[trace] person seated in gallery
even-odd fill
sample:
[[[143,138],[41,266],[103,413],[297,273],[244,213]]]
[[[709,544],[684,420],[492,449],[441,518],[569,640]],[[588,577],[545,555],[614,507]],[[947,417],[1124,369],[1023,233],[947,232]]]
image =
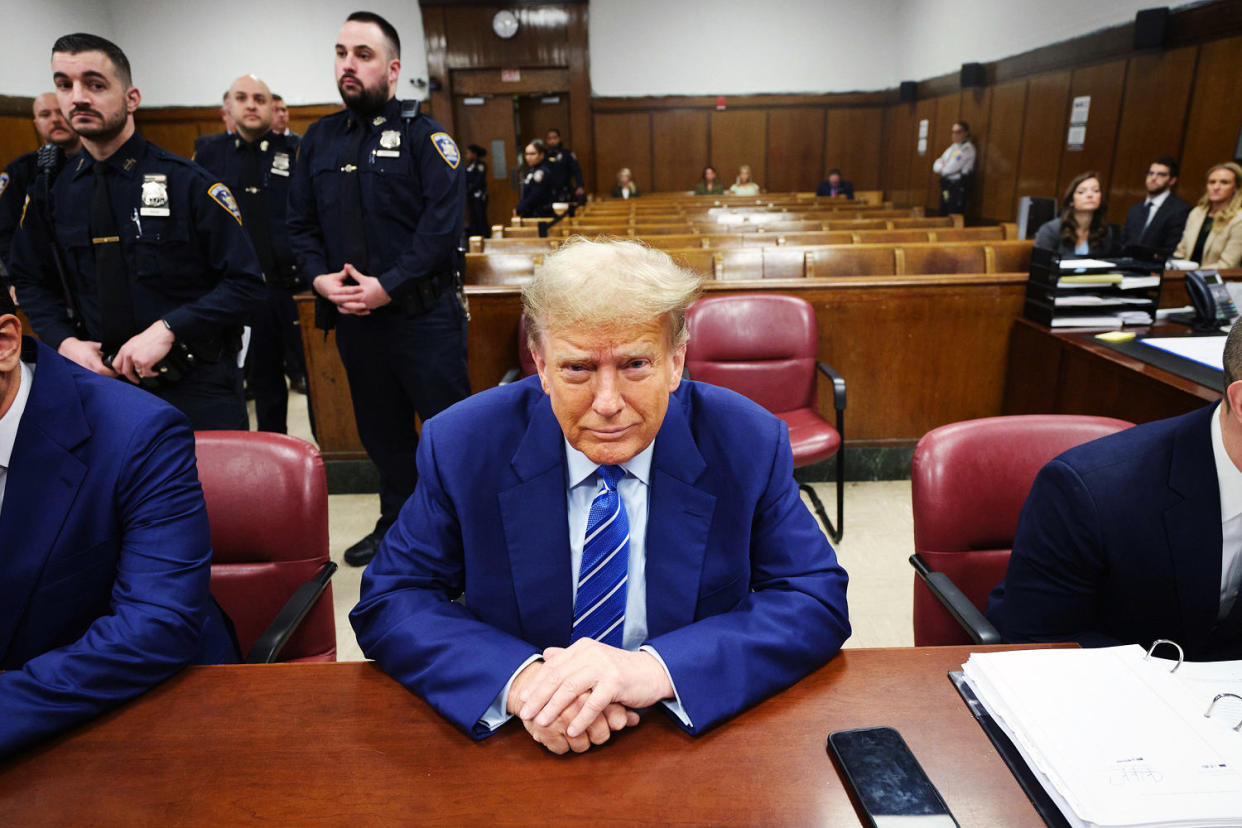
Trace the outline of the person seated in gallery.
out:
[[[1242,260],[1242,166],[1234,162],[1225,162],[1214,166],[1209,170],[1205,192],[1187,219],[1181,240],[1173,254],[1173,258],[1189,260],[1198,263],[1200,267],[1217,269],[1236,268]]]
[[[1115,254],[1116,243],[1110,226],[1107,221],[1107,211],[1099,173],[1085,171],[1074,178],[1063,195],[1060,216],[1050,220],[1039,227],[1034,240],[1034,247],[1055,251],[1061,258],[1088,257],[1106,257]]]

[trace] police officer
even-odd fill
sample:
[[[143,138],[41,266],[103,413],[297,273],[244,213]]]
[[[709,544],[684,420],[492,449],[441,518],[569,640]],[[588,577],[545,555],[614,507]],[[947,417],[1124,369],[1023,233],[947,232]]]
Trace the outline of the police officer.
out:
[[[195,161],[222,180],[234,194],[241,209],[246,229],[257,252],[267,284],[267,304],[254,315],[247,364],[248,387],[254,396],[258,430],[287,433],[288,390],[285,383],[286,372],[304,375],[304,358],[293,293],[306,288],[292,252],[286,222],[288,193],[298,141],[271,131],[274,115],[272,94],[264,82],[251,74],[237,78],[230,88],[227,105],[237,128],[237,134],[205,136],[196,143]]]
[[[552,205],[555,200],[555,195],[552,188],[552,173],[546,158],[546,150],[542,141],[536,139],[524,148],[524,158],[527,170],[522,182],[521,197],[513,213],[521,217],[550,217],[554,215]]]
[[[545,145],[549,166],[552,171],[554,201],[576,202],[585,196],[583,172],[575,154],[563,145],[559,130],[551,127],[546,134]]]
[[[20,156],[12,161],[0,175],[0,258],[7,268],[10,260],[10,250],[13,236],[18,226],[28,189],[37,176],[36,152],[31,152]],[[72,154],[82,147],[78,135],[69,127],[62,114],[55,93],[49,92],[37,96],[33,103],[34,126],[42,144],[52,143],[60,147],[65,154]]]
[[[940,209],[942,217],[955,213],[964,213],[968,185],[975,166],[976,151],[970,137],[968,124],[964,121],[954,121],[951,130],[953,142],[933,164],[933,171],[940,175]]]
[[[344,560],[354,566],[367,564],[417,482],[415,414],[425,420],[470,394],[466,366],[466,316],[460,288],[457,246],[464,227],[465,183],[458,146],[439,124],[419,112],[417,102],[403,102],[394,97],[401,65],[399,35],[387,20],[368,11],[350,14],[336,41],[335,76],[346,109],[315,122],[304,136],[291,187],[288,221],[295,255],[318,296],[325,326],[335,323],[338,349],[348,377],[358,431],[367,453],[379,468],[381,516],[374,530],[346,551]]]
[[[132,84],[128,59],[114,43],[93,34],[63,35],[53,46],[52,67],[59,105],[85,147],[69,158],[47,191],[43,175],[36,181],[13,247],[13,275],[19,297],[37,335],[64,356],[93,371],[144,386],[185,413],[195,429],[245,429],[248,423],[236,358],[241,329],[251,307],[264,300],[263,279],[254,249],[242,228],[242,217],[230,191],[195,164],[145,141],[135,130],[133,116],[142,96]]]
[[[491,232],[487,219],[488,194],[487,187],[487,165],[484,160],[488,150],[476,144],[469,144],[465,152],[465,168],[468,218],[466,232],[466,236],[477,236],[490,237]]]

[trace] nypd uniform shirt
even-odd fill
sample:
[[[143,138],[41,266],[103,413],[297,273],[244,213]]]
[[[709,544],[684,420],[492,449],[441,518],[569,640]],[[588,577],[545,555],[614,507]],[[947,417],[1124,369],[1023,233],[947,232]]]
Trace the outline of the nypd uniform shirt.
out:
[[[13,237],[18,227],[27,192],[38,174],[36,157],[36,153],[31,152],[14,159],[0,174],[0,259],[9,267],[10,251]]]
[[[254,150],[257,154],[260,180],[257,193],[250,193],[245,178],[249,145],[239,134],[217,133],[196,139],[194,161],[228,186],[242,212],[243,219],[249,232],[255,232],[254,221],[248,211],[256,204],[264,210],[273,261],[261,262],[265,269],[272,268],[272,273],[287,274],[294,272],[296,267],[286,222],[289,189],[300,138],[270,132],[258,140]]]
[[[584,180],[581,167],[574,153],[562,145],[548,151],[547,160],[553,171],[554,187],[564,187],[572,190],[579,187],[584,187]]]
[[[515,209],[520,217],[545,217],[553,215],[552,204],[556,197],[553,191],[552,172],[547,162],[544,161],[529,170],[523,181],[520,200]]]
[[[196,164],[153,145],[136,133],[108,159],[98,163],[84,149],[68,158],[51,190],[53,228],[47,227],[32,192],[13,243],[12,273],[22,305],[39,337],[54,349],[74,333],[67,316],[54,263],[47,250],[54,237],[79,300],[89,338],[99,340],[101,331],[94,256],[89,229],[95,163],[109,164],[113,171],[109,178],[109,193],[128,275],[136,334],[163,318],[178,339],[211,342],[246,323],[252,307],[267,300],[259,263],[242,225],[242,217],[229,189]]]
[[[409,282],[451,273],[456,249],[464,228],[465,180],[461,157],[455,142],[438,122],[421,113],[407,123],[401,116],[401,102],[394,97],[378,112],[364,117],[348,109],[314,122],[302,139],[290,189],[288,223],[293,250],[303,274],[312,281],[319,275],[340,271],[346,262],[341,192],[344,176],[358,175],[369,271],[363,273],[378,279],[390,297]],[[357,160],[344,159],[358,128],[365,132]]]

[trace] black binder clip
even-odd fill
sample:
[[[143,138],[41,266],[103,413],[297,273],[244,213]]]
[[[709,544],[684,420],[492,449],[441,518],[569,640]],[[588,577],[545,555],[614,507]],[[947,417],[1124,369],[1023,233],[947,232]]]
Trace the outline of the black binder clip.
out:
[[[1242,702],[1242,696],[1234,693],[1226,692],[1215,696],[1204,715],[1205,718],[1210,718],[1217,702],[1224,698],[1232,698]],[[1232,728],[1235,732],[1242,732],[1242,720],[1240,720],[1237,725]]]
[[[1158,639],[1153,642],[1144,659],[1145,661],[1150,659],[1156,647],[1162,644],[1167,644],[1175,647],[1178,653],[1178,658],[1177,663],[1169,672],[1174,673],[1179,669],[1183,662],[1184,658],[1184,654],[1181,646],[1174,641],[1166,639]]]

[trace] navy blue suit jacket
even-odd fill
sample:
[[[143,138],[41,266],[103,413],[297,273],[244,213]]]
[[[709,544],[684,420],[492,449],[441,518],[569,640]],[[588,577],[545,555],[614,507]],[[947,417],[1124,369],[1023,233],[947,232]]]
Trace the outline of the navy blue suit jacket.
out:
[[[1038,475],[1022,511],[1006,578],[989,598],[987,615],[1008,641],[1076,641],[1087,647],[1137,643],[1146,646],[1159,637],[1177,641],[1191,660],[1241,656],[1214,652],[1210,639],[1219,609],[1222,539],[1219,491],[1210,436],[1210,421],[1215,405],[1182,416],[1141,425],[1071,449],[1046,465]]]
[[[854,199],[854,190],[852,182],[841,180],[837,188],[839,194],[843,194],[846,198],[850,200]],[[831,195],[832,186],[828,180],[824,180],[817,186],[816,196],[827,196]]]
[[[35,366],[34,379],[17,434],[0,511],[0,670],[0,726],[0,756],[92,717],[143,692],[193,661],[205,663],[231,659],[232,642],[208,593],[210,554],[207,514],[196,470],[193,435],[183,414],[152,395],[123,382],[89,373],[29,337],[23,344],[22,358]]]
[[[1170,256],[1180,241],[1191,209],[1190,204],[1171,193],[1152,217],[1151,222],[1146,224],[1147,215],[1146,200],[1131,207],[1127,214],[1121,237],[1122,246],[1140,245],[1158,250],[1166,257]]]
[[[426,422],[418,452],[419,484],[364,575],[360,603],[350,615],[364,653],[475,739],[488,734],[476,724],[522,661],[548,647],[569,645],[573,612],[564,437],[536,376],[476,395]],[[646,558],[648,641],[665,661],[696,734],[792,683],[833,657],[849,634],[845,592],[847,579],[820,528],[799,498],[786,425],[750,401],[724,389],[685,380],[673,395],[655,444],[650,481]]]

